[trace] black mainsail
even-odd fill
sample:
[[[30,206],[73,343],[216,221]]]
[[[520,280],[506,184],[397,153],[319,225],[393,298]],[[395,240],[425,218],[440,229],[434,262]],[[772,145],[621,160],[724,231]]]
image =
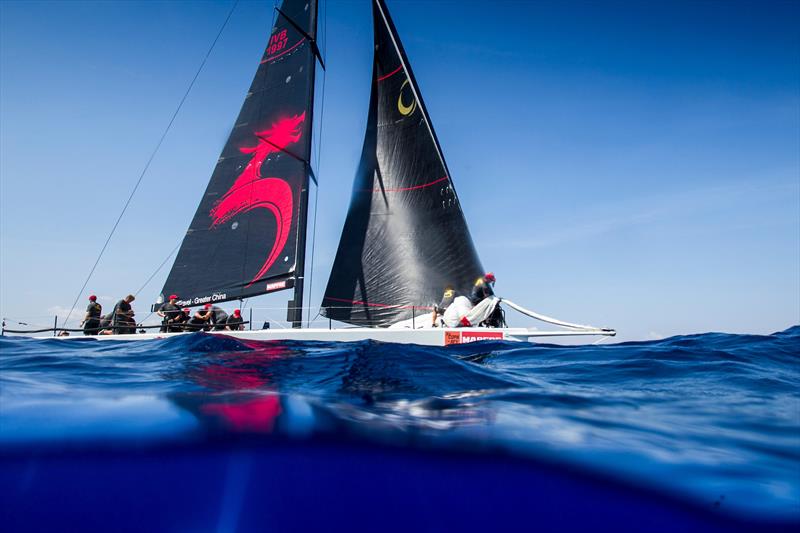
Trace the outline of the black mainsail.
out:
[[[283,289],[295,287],[295,298],[290,304],[289,320],[299,326],[302,303],[302,287],[310,164],[316,44],[317,0],[284,0],[276,16],[269,40],[234,127],[222,151],[203,197],[182,243],[159,299],[159,303],[171,294],[179,295],[179,304],[187,306],[238,299]]]
[[[445,287],[450,286],[463,293],[469,290],[473,282],[483,272],[438,141],[398,35],[383,0],[373,0],[373,9],[375,46],[372,87],[367,126],[360,164],[356,174],[351,203],[322,305],[322,312],[331,319],[364,326],[385,326],[426,312],[425,308],[439,301]]]

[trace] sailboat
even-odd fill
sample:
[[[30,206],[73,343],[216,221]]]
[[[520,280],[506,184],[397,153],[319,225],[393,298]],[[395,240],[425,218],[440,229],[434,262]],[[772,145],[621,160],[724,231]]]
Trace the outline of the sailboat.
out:
[[[447,286],[465,295],[484,270],[474,245],[440,144],[405,52],[384,0],[372,0],[374,31],[374,57],[368,117],[360,162],[356,173],[351,202],[321,306],[321,313],[329,319],[329,328],[302,328],[306,240],[310,185],[317,182],[311,161],[315,75],[317,66],[325,67],[316,39],[318,0],[284,0],[277,11],[269,40],[239,114],[153,310],[163,305],[166,295],[178,294],[178,306],[188,307],[232,301],[292,289],[287,318],[292,328],[224,332],[228,335],[257,339],[292,339],[337,341],[374,340],[439,345],[485,340],[528,340],[535,337],[577,335],[614,336],[614,330],[564,322],[534,313],[506,300],[505,304],[532,317],[564,327],[550,332],[532,328],[432,327],[431,310]],[[171,334],[113,335],[116,340],[153,338]]]

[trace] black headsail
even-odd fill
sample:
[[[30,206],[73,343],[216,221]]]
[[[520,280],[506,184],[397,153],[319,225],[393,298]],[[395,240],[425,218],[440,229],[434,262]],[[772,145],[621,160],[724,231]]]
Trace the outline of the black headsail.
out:
[[[375,43],[372,88],[367,127],[360,164],[356,174],[352,199],[322,306],[325,315],[335,320],[366,326],[386,326],[417,314],[426,314],[425,307],[438,302],[446,285],[465,293],[483,270],[471,238],[445,161],[407,58],[383,0],[373,0]]]
[[[225,145],[197,211],[191,223],[161,294],[159,303],[171,294],[178,294],[181,306],[238,299],[301,285],[305,242],[308,179],[311,171],[309,164],[311,144],[317,21],[317,0],[284,0],[276,15],[270,38],[234,127]],[[295,297],[302,302],[302,291]]]

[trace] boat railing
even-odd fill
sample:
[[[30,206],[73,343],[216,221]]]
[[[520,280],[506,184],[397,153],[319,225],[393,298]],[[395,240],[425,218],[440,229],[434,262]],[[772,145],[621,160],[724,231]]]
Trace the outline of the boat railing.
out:
[[[0,332],[0,336],[10,333],[17,334],[26,334],[53,333],[53,336],[64,336],[65,333],[79,332],[93,335],[100,334],[104,331],[112,331],[120,326],[109,325],[105,327],[89,328],[74,328],[58,327],[57,325],[35,329],[22,329],[8,328],[6,320],[4,318]],[[147,325],[137,324],[134,326],[125,326],[135,330],[136,333],[145,333],[149,330],[160,329],[164,326],[160,323],[155,325]],[[203,328],[191,327],[174,327],[172,332],[187,331],[200,331],[204,330]],[[243,326],[250,325],[249,321],[245,321],[239,324]],[[212,326],[207,330],[225,331],[222,329],[216,329]],[[23,322],[22,325],[29,325]]]
[[[360,318],[358,326],[336,320],[329,317],[322,316],[323,308],[318,306],[310,307],[289,308],[285,307],[250,307],[246,310],[250,311],[251,323],[254,327],[263,320],[262,329],[293,329],[292,322],[284,318],[288,310],[301,309],[304,317],[310,317],[302,321],[302,327],[318,329],[344,329],[360,327],[368,327],[381,326],[385,324],[385,320],[379,319],[372,320]],[[419,320],[430,320],[432,308],[431,306],[399,306],[393,306],[410,311],[412,324]],[[352,310],[353,306],[324,306],[328,310]],[[253,320],[253,316],[259,316],[259,320]]]
[[[254,307],[244,307],[241,312],[247,319],[243,321],[243,327],[249,330],[273,329],[286,330],[294,329],[292,322],[286,319],[287,311],[301,309],[306,319],[302,321],[302,327],[313,329],[347,329],[361,327],[371,327],[386,326],[384,321],[359,318],[358,326],[338,321],[322,315],[323,308],[317,306],[297,308],[277,307]],[[59,317],[54,315],[52,325],[45,325],[43,316],[20,319],[3,318],[0,336],[7,334],[35,335],[49,333],[55,336],[73,333],[85,333],[82,327],[69,327],[64,323],[59,324]],[[510,307],[529,317],[563,327],[569,330],[582,332],[591,331],[599,331],[614,336],[614,330],[607,328],[601,328],[561,321],[526,309],[506,299],[501,300]],[[411,328],[415,329],[431,319],[431,306],[401,306],[410,312]],[[162,328],[161,318],[151,312],[140,322],[135,325],[135,332],[145,333]],[[326,306],[327,310],[334,311],[338,309],[352,310],[352,306]],[[184,331],[200,331],[199,327],[184,327]],[[213,327],[203,329],[209,332]]]
[[[72,327],[60,321],[60,316],[39,315],[34,317],[3,318],[0,328],[0,337],[7,334],[24,335],[37,335],[46,334],[67,336],[71,333],[85,333],[84,328],[77,326],[78,320],[70,320]],[[288,310],[297,309],[284,307],[247,307],[242,310],[243,315],[249,317],[241,323],[247,330],[262,329],[293,329],[293,324],[285,318]],[[383,321],[360,320],[360,325],[356,326],[322,316],[322,308],[314,306],[312,307],[302,307],[303,316],[310,317],[302,321],[302,327],[318,329],[343,329],[383,325]],[[151,333],[162,328],[161,318],[150,312],[144,320],[136,323],[135,329],[136,333]],[[431,306],[405,306],[404,309],[410,309],[412,321],[430,319]],[[353,309],[347,306],[326,306],[330,310]],[[112,326],[105,328],[96,328],[88,332],[95,333],[105,330],[113,330]],[[185,327],[184,331],[200,331],[196,328]],[[49,326],[46,322],[49,318],[53,319]]]

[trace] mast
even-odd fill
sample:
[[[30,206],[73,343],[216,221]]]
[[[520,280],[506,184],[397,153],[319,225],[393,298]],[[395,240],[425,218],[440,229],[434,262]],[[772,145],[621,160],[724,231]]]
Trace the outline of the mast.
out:
[[[291,323],[293,328],[302,328],[303,311],[304,287],[305,259],[306,237],[307,232],[303,231],[298,237],[297,241],[296,262],[294,282],[294,291],[293,298],[287,302],[287,321]],[[299,219],[301,226],[307,228],[308,204],[308,179],[300,192],[300,215]]]
[[[306,237],[308,233],[308,199],[309,177],[314,175],[311,166],[311,153],[309,150],[309,159],[306,163],[306,178],[300,193],[300,215],[299,219],[300,227],[305,229],[297,238],[297,250],[295,254],[294,297],[288,302],[286,312],[286,320],[291,323],[293,328],[300,328],[303,324],[303,286],[305,282],[306,262]],[[319,12],[319,2],[314,2],[313,12],[311,16],[311,23],[309,28],[311,31],[310,40],[317,59],[323,62],[316,44],[317,36],[317,16]],[[308,111],[308,122],[311,126],[309,133],[309,143],[313,142],[312,135],[314,131],[314,92],[317,68],[312,68],[310,73],[311,79],[311,104]]]
[[[314,175],[310,160],[311,151],[309,151],[309,158],[306,162],[306,178],[300,192],[300,202],[299,224],[305,230],[298,235],[297,244],[293,299],[287,303],[287,321],[291,323],[293,328],[302,328],[303,312],[305,265],[306,246],[307,240],[309,191],[310,179]],[[315,0],[310,25],[310,43],[316,57],[325,68],[316,40],[317,34],[318,2]],[[312,68],[310,74],[310,82],[312,89],[312,103],[309,107],[308,116],[310,126],[309,139],[311,143],[313,128],[313,100],[316,68]],[[315,187],[318,185],[315,178]],[[291,19],[290,23],[295,24]]]

